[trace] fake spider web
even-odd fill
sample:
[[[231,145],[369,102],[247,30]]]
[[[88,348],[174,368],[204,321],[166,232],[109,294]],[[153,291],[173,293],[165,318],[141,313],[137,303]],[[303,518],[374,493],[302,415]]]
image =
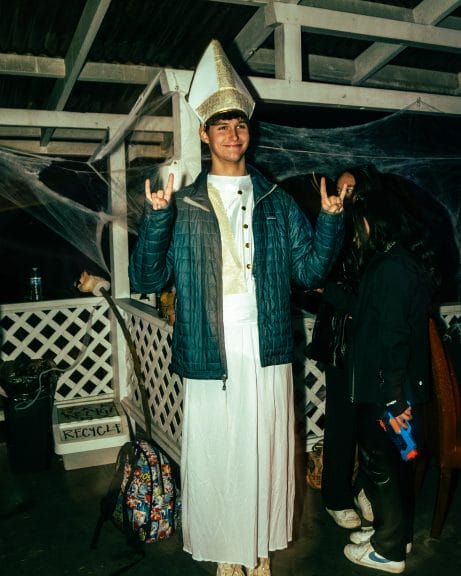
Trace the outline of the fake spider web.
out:
[[[0,148],[0,183],[2,260],[4,271],[2,301],[22,301],[20,282],[24,281],[31,266],[36,265],[47,270],[50,280],[49,298],[70,297],[77,272],[94,264],[96,271],[110,277],[107,234],[109,224],[117,221],[127,227],[129,238],[134,240],[142,211],[144,198],[144,178],[151,178],[153,188],[159,184],[159,162],[148,158],[127,167],[127,213],[116,214],[110,208],[106,162],[110,147],[102,147],[96,160],[82,161],[33,155]],[[289,126],[257,121],[252,125],[252,145],[247,159],[274,181],[284,184],[299,197],[316,193],[303,184],[312,174],[325,175],[332,179],[348,167],[373,163],[379,170],[399,174],[414,183],[420,195],[420,202],[427,205],[427,212],[433,215],[435,226],[458,253],[461,242],[461,154],[458,142],[461,125],[461,116],[454,117],[427,110],[423,112],[419,102],[415,107],[368,123],[336,128],[310,128]],[[152,104],[148,110],[137,111],[126,125],[126,134],[120,134],[120,141],[129,142],[130,135],[144,114],[152,112]],[[31,219],[42,224],[41,235],[53,234],[52,247],[39,238],[30,238]],[[125,194],[124,186],[117,184],[117,175],[111,175],[112,195]],[[51,276],[62,277],[68,289],[54,294],[50,286],[60,284]],[[27,218],[14,223],[18,213]],[[459,270],[454,270],[454,274],[459,287]],[[63,256],[57,265],[55,260],[61,251]]]

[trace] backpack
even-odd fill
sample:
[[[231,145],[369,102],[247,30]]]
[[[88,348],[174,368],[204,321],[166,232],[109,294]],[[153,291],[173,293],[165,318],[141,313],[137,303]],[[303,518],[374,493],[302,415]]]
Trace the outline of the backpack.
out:
[[[163,451],[156,445],[151,436],[151,415],[139,360],[126,325],[112,298],[105,289],[100,292],[107,300],[121,327],[131,353],[141,399],[145,422],[145,437],[137,437],[129,416],[127,418],[131,441],[125,443],[119,451],[115,466],[115,472],[106,495],[101,499],[100,512],[90,547],[95,549],[104,522],[110,521],[125,534],[126,543],[142,556],[139,559],[112,574],[114,576],[122,573],[133,566],[145,556],[144,545],[170,537],[180,524],[180,495],[174,477],[172,464]]]
[[[133,440],[126,443],[120,449],[115,466],[115,472],[108,490],[101,500],[99,515],[90,548],[96,548],[103,525],[106,521],[110,521],[124,534],[126,542],[140,557],[129,565],[113,573],[113,576],[121,574],[133,566],[145,556],[144,545],[171,537],[180,524],[180,492],[176,485],[172,465],[167,457],[151,440],[137,439],[133,436]]]
[[[128,543],[135,547],[142,543],[149,543],[168,538],[173,534],[178,520],[178,493],[172,473],[172,467],[166,455],[159,450],[146,440],[137,440],[125,444],[121,449],[118,456],[115,475],[117,496],[111,516],[112,521],[125,535]],[[111,503],[114,496],[110,495]]]

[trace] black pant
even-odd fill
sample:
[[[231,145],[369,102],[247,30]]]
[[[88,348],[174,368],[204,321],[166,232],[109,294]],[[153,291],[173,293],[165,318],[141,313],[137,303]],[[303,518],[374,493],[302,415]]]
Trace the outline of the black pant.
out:
[[[372,505],[374,516],[373,527],[375,531],[371,539],[371,544],[379,554],[390,560],[397,561],[404,560],[406,555],[405,548],[407,543],[412,542],[413,536],[414,499],[412,476],[413,468],[411,462],[404,462],[397,449],[387,434],[379,425],[379,419],[383,410],[375,404],[363,404],[359,406],[358,428],[360,465],[366,479],[366,491]]]
[[[357,406],[351,403],[349,395],[346,370],[329,366],[325,368],[326,391],[326,398],[324,428],[323,464],[322,483],[322,498],[326,507],[335,510],[341,510],[354,507],[354,497],[360,491],[361,485],[360,477],[356,479],[354,486],[352,481],[358,440],[357,431],[357,419],[358,415]]]

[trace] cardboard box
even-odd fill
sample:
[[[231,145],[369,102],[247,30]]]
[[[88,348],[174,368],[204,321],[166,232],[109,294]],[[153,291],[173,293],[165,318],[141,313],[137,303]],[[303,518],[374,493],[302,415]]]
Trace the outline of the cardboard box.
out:
[[[79,400],[55,405],[53,409],[53,432],[55,453],[63,457],[64,467],[67,470],[114,463],[121,446],[130,439],[126,417],[119,403],[112,399],[94,399],[85,401]]]

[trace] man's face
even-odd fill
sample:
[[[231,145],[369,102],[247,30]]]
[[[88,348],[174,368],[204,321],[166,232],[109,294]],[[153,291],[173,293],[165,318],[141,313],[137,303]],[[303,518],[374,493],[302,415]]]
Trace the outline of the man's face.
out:
[[[225,164],[236,164],[241,161],[249,145],[250,137],[248,124],[242,119],[235,118],[233,119],[222,119],[211,125],[206,130],[204,126],[200,127],[200,139],[209,146],[213,161]]]

